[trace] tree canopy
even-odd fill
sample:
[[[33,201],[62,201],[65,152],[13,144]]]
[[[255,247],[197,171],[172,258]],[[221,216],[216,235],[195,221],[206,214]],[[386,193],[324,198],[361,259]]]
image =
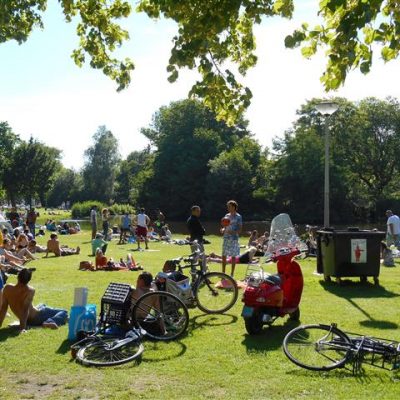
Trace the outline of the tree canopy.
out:
[[[252,97],[251,90],[241,83],[237,76],[243,76],[257,62],[255,37],[253,31],[254,25],[262,23],[264,17],[280,16],[291,19],[296,2],[292,0],[208,0],[203,2],[196,0],[139,0],[134,11],[146,13],[152,19],[164,18],[172,20],[178,25],[178,32],[173,38],[173,45],[167,68],[170,82],[176,81],[182,68],[196,69],[202,78],[194,84],[189,95],[200,98],[216,113],[217,117],[231,124],[235,123],[249,105]],[[286,39],[286,47],[295,47],[303,43],[302,53],[309,58],[321,47],[325,49],[328,63],[322,80],[327,90],[338,88],[345,80],[348,72],[351,68],[358,68],[366,74],[372,65],[374,44],[381,45],[381,55],[386,62],[398,57],[400,46],[400,17],[397,0],[372,0],[366,1],[324,0],[319,3],[319,13],[324,23],[312,28],[306,23]],[[134,64],[130,58],[121,60],[113,56],[113,51],[129,38],[129,33],[118,24],[120,19],[129,17],[133,10],[131,2],[123,0],[58,0],[68,23],[77,18],[77,34],[80,39],[79,47],[73,51],[72,56],[78,66],[84,65],[87,57],[91,67],[98,69],[117,82],[117,89],[121,90],[129,85]],[[0,43],[15,39],[19,43],[26,41],[34,27],[43,28],[42,15],[46,11],[47,0],[11,0],[0,2]]]
[[[97,131],[93,136],[94,144],[85,150],[85,164],[82,172],[83,182],[85,189],[85,196],[87,200],[92,199],[96,199],[107,203],[114,199],[114,187],[118,165],[120,158],[118,147],[118,142],[114,135],[104,126],[100,126]]]

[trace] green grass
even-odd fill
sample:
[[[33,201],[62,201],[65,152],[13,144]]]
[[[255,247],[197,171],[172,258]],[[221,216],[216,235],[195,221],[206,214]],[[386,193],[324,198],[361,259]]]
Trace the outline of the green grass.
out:
[[[261,335],[252,337],[247,335],[240,315],[242,304],[239,300],[234,308],[222,316],[203,315],[197,310],[190,309],[191,319],[187,335],[178,341],[169,343],[146,342],[141,364],[133,363],[111,368],[86,368],[70,360],[67,326],[55,331],[33,329],[24,334],[18,335],[6,325],[16,318],[6,318],[4,325],[0,330],[0,399],[32,398],[37,399],[133,399],[211,399],[215,398],[238,399],[327,399],[354,399],[367,398],[396,399],[400,397],[399,374],[366,366],[364,374],[355,378],[348,370],[338,370],[327,373],[315,373],[298,368],[284,356],[281,346],[284,335],[296,325],[288,322],[286,318],[279,319]],[[301,260],[305,281],[301,310],[301,323],[325,323],[336,322],[342,329],[400,340],[399,321],[400,297],[400,268],[381,268],[381,287],[356,283],[343,286],[322,283],[320,277],[313,274],[316,267],[315,259]],[[59,237],[62,243],[72,246],[81,245],[82,255],[62,258],[41,259],[30,263],[37,268],[31,284],[36,288],[35,303],[43,302],[50,305],[69,309],[73,300],[74,287],[85,286],[89,288],[89,302],[96,303],[99,312],[101,296],[110,281],[135,284],[138,272],[87,272],[78,270],[79,260],[90,260],[89,233],[84,232],[77,235]],[[150,243],[151,248],[160,251],[133,253],[134,258],[152,273],[159,272],[165,259],[187,254],[190,247]],[[108,256],[119,259],[136,247],[132,245],[117,245],[115,240],[109,246]],[[222,240],[218,237],[211,237],[212,244],[207,246],[207,251],[220,252]],[[238,265],[236,277],[241,279],[245,272],[245,266]],[[270,263],[266,269],[273,273],[277,267]]]

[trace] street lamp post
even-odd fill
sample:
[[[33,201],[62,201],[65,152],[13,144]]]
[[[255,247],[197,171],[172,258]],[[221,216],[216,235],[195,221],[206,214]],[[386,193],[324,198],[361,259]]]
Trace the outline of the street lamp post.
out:
[[[329,116],[336,112],[338,108],[338,106],[335,102],[331,101],[322,101],[316,105],[316,109],[319,113],[325,117],[324,125],[325,141],[325,147],[324,180],[324,227],[327,228],[330,226],[329,215],[329,185],[330,187],[329,180],[329,126],[328,122]]]

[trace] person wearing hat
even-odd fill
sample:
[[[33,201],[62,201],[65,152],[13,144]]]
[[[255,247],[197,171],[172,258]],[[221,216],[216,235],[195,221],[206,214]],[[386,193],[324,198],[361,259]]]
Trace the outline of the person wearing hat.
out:
[[[104,239],[102,234],[101,233],[97,233],[95,237],[92,241],[91,243],[92,247],[92,255],[94,256],[96,255],[96,251],[97,249],[101,249],[102,253],[105,254],[107,249],[108,244]]]
[[[393,210],[387,210],[386,213],[387,218],[388,216],[387,225],[387,234],[386,236],[387,246],[389,246],[393,244],[399,249],[400,249],[400,218],[391,211]]]

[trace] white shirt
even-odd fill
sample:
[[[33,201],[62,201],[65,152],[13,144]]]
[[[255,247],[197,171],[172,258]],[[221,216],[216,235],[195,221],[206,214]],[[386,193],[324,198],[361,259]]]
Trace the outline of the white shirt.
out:
[[[389,217],[387,221],[387,229],[389,234],[392,234],[392,232],[389,225],[392,224],[393,226],[393,234],[396,235],[400,234],[400,219],[397,215],[393,215]]]
[[[91,223],[96,223],[97,221],[97,214],[95,209],[92,209],[90,213],[90,217]]]
[[[147,220],[148,218],[146,214],[142,213],[141,213],[137,215],[137,225],[143,227],[147,227]]]

